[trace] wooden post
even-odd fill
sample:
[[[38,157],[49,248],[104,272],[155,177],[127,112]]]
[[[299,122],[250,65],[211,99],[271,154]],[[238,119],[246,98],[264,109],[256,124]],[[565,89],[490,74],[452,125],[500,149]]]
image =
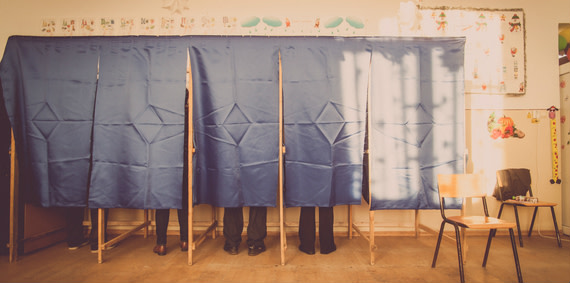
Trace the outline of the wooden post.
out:
[[[278,179],[279,201],[280,227],[280,236],[281,258],[281,265],[285,265],[286,236],[284,224],[284,220],[283,179],[283,154],[285,154],[285,150],[283,136],[284,125],[283,122],[283,90],[282,67],[281,53],[279,50],[279,72],[278,76],[279,80],[279,123],[279,136],[278,140],[279,144],[278,167]]]
[[[193,167],[192,158],[195,151],[193,141],[193,83],[192,78],[190,56],[188,48],[187,51],[187,85],[188,95],[186,104],[188,105],[187,120],[188,129],[187,156],[187,180],[188,202],[188,242],[189,246],[188,251],[188,265],[192,265],[193,261],[193,191],[192,187],[193,173]],[[213,237],[215,237],[215,230],[213,233]]]
[[[144,223],[149,223],[149,210],[147,209],[144,210],[144,216],[143,214],[144,219]],[[144,228],[144,238],[146,239],[148,237],[149,225],[145,225]]]
[[[102,253],[105,235],[105,228],[107,227],[103,227],[104,223],[105,214],[103,208],[98,208],[98,236],[98,263],[102,263],[103,262],[103,258]]]
[[[367,98],[366,110],[367,128],[368,135],[366,135],[366,141],[367,147],[364,152],[367,156],[368,180],[368,186],[369,218],[369,241],[370,263],[372,265],[374,265],[374,252],[375,248],[374,239],[375,238],[374,231],[374,212],[375,211],[371,210],[372,194],[371,171],[372,171],[371,164],[371,149],[370,136],[372,135],[371,128],[372,130],[371,123],[372,121],[370,113],[371,105],[371,81],[372,53],[370,59],[368,75]]]
[[[352,205],[348,205],[348,238],[351,239],[353,238],[353,230],[352,228],[353,224],[352,217],[353,207]]]
[[[16,187],[15,182],[16,160],[15,141],[13,131],[11,131],[10,159],[10,224],[9,231],[10,229],[9,242],[9,262],[12,263],[17,261],[18,255],[18,223],[19,197],[19,193]]]

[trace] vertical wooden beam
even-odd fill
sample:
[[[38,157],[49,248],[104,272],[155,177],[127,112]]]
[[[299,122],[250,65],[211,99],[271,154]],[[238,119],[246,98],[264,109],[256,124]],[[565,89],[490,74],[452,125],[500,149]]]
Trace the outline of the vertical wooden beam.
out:
[[[10,159],[10,224],[9,231],[10,229],[9,242],[9,262],[12,263],[17,261],[18,253],[18,229],[19,193],[17,189],[15,184],[16,158],[15,141],[13,131],[11,131]]]
[[[369,133],[366,136],[366,144],[368,145],[364,152],[367,156],[368,180],[367,179],[368,185],[369,219],[369,241],[370,263],[372,265],[374,265],[374,252],[375,248],[374,239],[375,238],[374,231],[374,212],[375,211],[371,210],[372,194],[371,171],[372,171],[371,164],[371,142],[370,144],[371,128],[372,130],[371,123],[372,121],[370,113],[371,105],[371,79],[372,57],[371,53],[370,58],[368,74],[367,96],[366,111],[367,127],[366,131]]]
[[[187,158],[187,178],[188,180],[186,189],[188,192],[188,242],[189,246],[188,251],[188,266],[193,264],[193,216],[193,192],[192,188],[193,172],[193,166],[192,159],[194,151],[193,136],[193,85],[189,49],[187,49],[187,83],[188,95],[186,103],[188,105],[187,122],[188,127]],[[215,237],[215,230],[213,233],[213,237]]]
[[[107,227],[103,227],[104,223],[105,214],[103,208],[98,208],[98,236],[98,263],[102,263],[103,261],[103,257],[102,252],[103,244],[105,240],[105,228]]]
[[[375,263],[375,259],[374,255],[375,247],[374,227],[374,223],[375,221],[374,216],[374,211],[370,209],[369,214],[369,228],[370,232],[369,239],[369,243],[370,261],[370,265],[374,265]]]
[[[285,150],[283,138],[283,132],[284,128],[283,121],[283,90],[282,67],[281,53],[279,50],[279,63],[278,61],[279,69],[278,75],[279,85],[279,128],[279,136],[278,140],[279,144],[278,167],[278,180],[279,202],[280,228],[280,236],[281,258],[281,265],[285,265],[286,233],[285,235],[284,219],[283,180],[283,154],[285,154]]]
[[[414,221],[415,235],[416,239],[419,235],[419,209],[415,209],[415,217]]]
[[[147,209],[144,210],[144,216],[143,214],[144,219],[144,223],[146,224],[144,227],[144,238],[146,239],[148,236],[150,222],[149,221],[149,210]]]
[[[352,215],[353,211],[353,207],[352,205],[348,205],[348,238],[351,239],[353,238],[353,227],[352,229],[353,223]]]

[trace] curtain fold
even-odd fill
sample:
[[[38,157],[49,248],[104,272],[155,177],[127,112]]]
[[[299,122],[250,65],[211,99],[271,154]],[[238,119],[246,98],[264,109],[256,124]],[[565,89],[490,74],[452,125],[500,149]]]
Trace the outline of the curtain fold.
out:
[[[176,37],[120,37],[110,38],[101,42],[101,52],[99,66],[100,71],[96,102],[93,135],[93,165],[89,198],[89,206],[95,208],[133,208],[156,209],[181,208],[183,172],[185,83],[187,49],[183,41]]]
[[[0,76],[5,104],[15,138],[18,159],[19,185],[22,194],[26,200],[46,207],[59,206],[78,207],[86,205],[89,167],[92,120],[97,74],[98,38],[43,38],[14,36],[9,38],[0,67]]]
[[[285,206],[312,206],[327,207],[344,204],[360,204],[362,184],[363,152],[365,132],[366,94],[370,53],[360,39],[324,38],[289,38],[282,45],[283,84],[284,104],[284,133],[286,149],[285,160]]]
[[[277,194],[279,130],[278,123],[279,90],[278,79],[278,49],[275,40],[260,38],[240,38],[192,37],[189,42],[193,87],[195,155],[194,180],[195,200],[197,204],[205,203],[220,207],[265,206],[276,206]]]
[[[370,202],[371,210],[386,209],[439,209],[437,186],[437,174],[463,172],[463,156],[465,147],[464,134],[464,87],[463,78],[464,38],[377,38],[368,40],[372,47],[371,86],[370,113],[371,117],[370,148],[370,169],[372,198]]]

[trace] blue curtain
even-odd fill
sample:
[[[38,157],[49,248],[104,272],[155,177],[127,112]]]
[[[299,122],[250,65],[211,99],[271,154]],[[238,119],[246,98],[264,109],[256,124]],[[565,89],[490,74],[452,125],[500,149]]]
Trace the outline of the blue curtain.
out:
[[[119,37],[107,39],[101,42],[101,52],[99,66],[100,72],[95,109],[93,136],[93,164],[89,197],[89,206],[96,208],[133,208],[156,209],[181,208],[183,172],[185,83],[186,78],[187,46],[177,37]]]
[[[0,77],[6,109],[14,132],[19,168],[19,186],[21,194],[29,201],[46,207],[55,206],[81,207],[86,205],[90,154],[92,121],[97,75],[98,38],[40,38],[15,36],[9,38],[0,67]]]
[[[429,209],[438,207],[436,174],[463,172],[464,131],[463,64],[464,38],[399,38],[197,37],[101,37],[73,38],[13,37],[9,39],[0,68],[3,97],[15,134],[20,164],[21,187],[45,206],[85,206],[108,208],[116,207],[161,209],[181,207],[183,180],[185,79],[188,49],[192,63],[195,155],[193,185],[196,204],[205,203],[220,207],[275,206],[277,198],[279,113],[278,54],[282,54],[284,107],[285,181],[285,206],[329,206],[359,203],[363,194],[373,209]],[[367,102],[370,108],[371,132],[366,132]],[[370,155],[364,155],[366,146],[370,148]],[[371,100],[366,99],[369,84]],[[372,183],[368,187],[368,170]],[[365,144],[367,134],[371,144]]]
[[[361,39],[324,38],[288,38],[282,45],[285,140],[286,151],[285,158],[285,206],[312,206],[327,207],[344,204],[360,204],[361,200],[363,165],[363,153],[365,133],[366,101],[370,53]]]
[[[189,42],[193,84],[195,156],[194,178],[195,204],[207,203],[220,207],[264,206],[276,206],[278,182],[278,103],[279,86],[278,81],[278,48],[274,40],[262,38],[242,38],[192,37]]]
[[[400,39],[378,38],[368,40],[372,46],[371,87],[370,113],[372,122],[370,135],[371,189],[365,183],[365,196],[369,188],[372,196],[370,203],[372,210],[385,209],[432,209],[439,208],[437,188],[437,173],[463,173],[463,155],[465,147],[464,134],[464,93],[463,76],[464,38]]]

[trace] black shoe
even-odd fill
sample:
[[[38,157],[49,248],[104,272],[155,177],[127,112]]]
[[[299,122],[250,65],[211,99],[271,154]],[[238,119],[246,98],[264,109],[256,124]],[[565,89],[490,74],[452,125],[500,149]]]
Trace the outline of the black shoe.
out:
[[[322,248],[320,252],[322,254],[328,254],[333,252],[336,251],[336,245],[333,244],[333,246],[331,248],[323,250]]]
[[[91,244],[90,245],[91,253],[98,253],[98,243],[93,243]],[[103,250],[110,250],[118,246],[119,243],[117,243],[115,244],[107,247]]]
[[[87,239],[86,238],[83,242],[75,245],[68,245],[68,250],[76,250],[88,244],[89,244],[89,240]]]
[[[266,250],[265,246],[252,246],[248,247],[248,255],[250,256],[254,256],[258,255]]]
[[[314,255],[315,254],[315,250],[313,249],[314,250],[309,250],[305,249],[301,246],[299,246],[299,250],[305,253],[310,255]]]
[[[166,245],[157,245],[153,248],[153,252],[159,255],[159,256],[163,256],[166,255],[167,251],[166,249]]]
[[[238,252],[238,247],[224,247],[224,250],[231,255],[236,255],[240,252]]]

